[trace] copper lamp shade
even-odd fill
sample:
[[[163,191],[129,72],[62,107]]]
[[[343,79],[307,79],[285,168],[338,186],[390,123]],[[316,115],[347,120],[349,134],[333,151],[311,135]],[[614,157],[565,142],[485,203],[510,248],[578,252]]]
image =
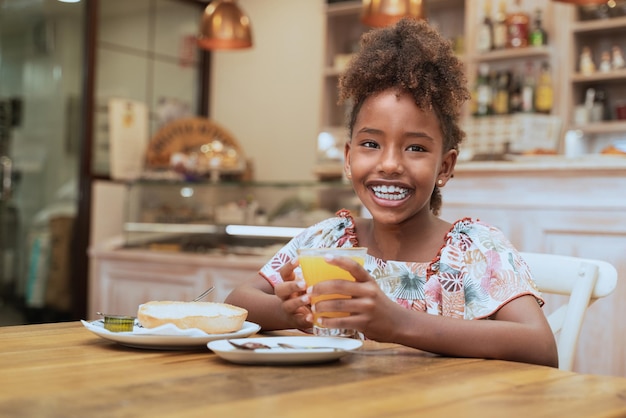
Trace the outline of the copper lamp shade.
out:
[[[235,0],[214,0],[206,7],[201,20],[200,34],[198,38],[198,44],[201,48],[210,50],[217,49],[238,49],[247,48],[252,46],[252,38],[250,20],[237,5]]]
[[[381,27],[393,24],[404,17],[409,17],[417,19],[425,19],[426,15],[424,5],[424,0],[363,0],[363,10],[361,20],[365,25],[376,27]]]

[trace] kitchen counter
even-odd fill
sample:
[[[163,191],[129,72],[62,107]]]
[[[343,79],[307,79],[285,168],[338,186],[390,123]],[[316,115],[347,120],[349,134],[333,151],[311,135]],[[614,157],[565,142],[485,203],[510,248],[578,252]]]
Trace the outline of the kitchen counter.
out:
[[[507,156],[505,161],[459,161],[456,166],[455,173],[468,173],[477,174],[484,173],[505,172],[508,174],[518,173],[523,174],[531,172],[552,172],[553,174],[562,175],[570,173],[575,174],[580,174],[580,171],[584,170],[586,175],[599,175],[609,173],[615,174],[620,173],[626,174],[626,156],[612,155],[590,155],[582,157],[569,158],[561,155],[557,156],[548,155],[542,156],[539,155],[535,156]]]

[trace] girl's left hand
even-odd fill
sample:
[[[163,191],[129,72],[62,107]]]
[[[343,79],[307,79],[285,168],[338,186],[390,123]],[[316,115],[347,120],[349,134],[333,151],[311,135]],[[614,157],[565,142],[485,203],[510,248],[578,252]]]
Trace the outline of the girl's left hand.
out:
[[[291,326],[302,330],[309,329],[312,325],[311,320],[312,316],[310,308],[310,299],[306,292],[306,285],[303,279],[297,276],[295,270],[298,265],[297,260],[290,263],[286,263],[280,270],[280,274],[283,280],[283,282],[275,286],[274,291],[275,295],[281,300],[281,306],[283,313]]]
[[[393,334],[392,324],[396,323],[395,318],[402,318],[402,313],[406,311],[387,296],[364,268],[353,260],[347,257],[336,257],[327,260],[329,263],[345,269],[355,278],[355,282],[344,280],[330,280],[319,283],[307,290],[312,298],[323,294],[338,294],[350,296],[350,299],[337,299],[320,301],[315,304],[313,308],[316,313],[329,312],[349,312],[350,316],[335,318],[322,318],[322,324],[326,327],[355,329],[361,332],[368,338],[383,342],[391,339]]]

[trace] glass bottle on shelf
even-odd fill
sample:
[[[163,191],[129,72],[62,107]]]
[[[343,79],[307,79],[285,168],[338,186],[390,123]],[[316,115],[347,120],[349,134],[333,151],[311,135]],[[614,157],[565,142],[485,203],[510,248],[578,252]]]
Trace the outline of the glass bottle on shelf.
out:
[[[476,105],[475,116],[486,116],[491,114],[491,103],[492,99],[491,86],[489,80],[489,65],[484,63],[479,66],[479,70],[476,82]]]
[[[489,51],[493,49],[493,26],[490,15],[491,15],[491,0],[485,0],[484,9],[484,15],[482,20],[479,25],[479,28],[477,32],[477,43],[476,47],[479,52],[485,52]]]
[[[599,70],[601,72],[610,72],[612,69],[611,55],[609,51],[608,50],[602,52],[600,61]]]
[[[507,36],[506,13],[506,4],[505,0],[500,0],[497,13],[495,14],[495,18],[493,22],[493,46],[495,50],[507,48]]]
[[[510,84],[509,99],[509,112],[512,113],[522,112],[522,74],[517,72],[513,74],[512,79]]]
[[[532,61],[528,61],[527,64],[522,87],[521,104],[521,111],[527,113],[531,113],[535,111],[535,91],[536,83],[534,71],[534,65]]]
[[[516,0],[514,9],[507,17],[506,21],[507,27],[507,46],[510,48],[519,48],[528,46],[529,22],[530,20],[528,14],[524,12],[521,6],[521,0]]]
[[[607,103],[607,95],[605,90],[601,89],[595,89],[595,93],[593,98],[593,102],[589,116],[590,122],[598,122],[609,119]]]
[[[546,31],[543,26],[542,19],[542,14],[541,9],[537,8],[535,11],[533,22],[533,26],[529,36],[529,44],[532,46],[542,46],[547,44],[548,37]]]
[[[553,90],[553,85],[551,76],[549,63],[547,61],[542,63],[537,79],[537,83],[535,91],[535,112],[549,114],[552,110],[554,97]]]
[[[612,68],[613,70],[617,70],[621,69],[625,67],[625,61],[622,52],[621,48],[617,45],[613,45],[612,48]]]
[[[504,115],[510,113],[510,100],[509,96],[510,82],[511,75],[509,71],[504,70],[499,73],[497,77],[497,86],[493,103],[493,110],[494,114],[499,115]]]

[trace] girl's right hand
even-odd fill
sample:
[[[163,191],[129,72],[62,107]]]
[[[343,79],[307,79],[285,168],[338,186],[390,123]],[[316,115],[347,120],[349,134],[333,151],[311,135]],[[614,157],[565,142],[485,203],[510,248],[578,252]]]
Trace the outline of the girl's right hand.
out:
[[[274,287],[274,293],[282,301],[281,305],[283,312],[294,327],[302,330],[306,330],[312,328],[312,315],[309,296],[306,292],[306,284],[303,278],[295,274],[295,269],[299,264],[296,258],[290,263],[285,264],[280,270],[280,275],[284,281]]]

